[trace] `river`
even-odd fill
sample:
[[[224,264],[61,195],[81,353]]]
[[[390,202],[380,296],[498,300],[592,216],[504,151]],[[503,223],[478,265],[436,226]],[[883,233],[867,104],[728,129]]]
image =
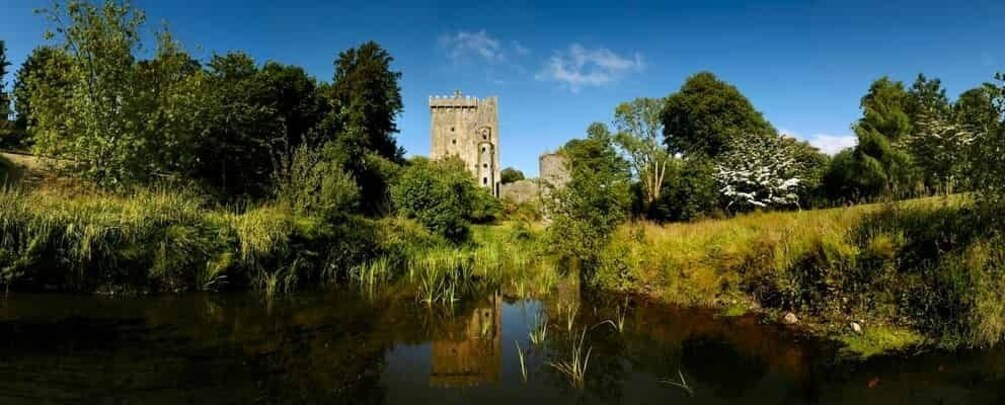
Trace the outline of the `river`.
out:
[[[149,404],[206,403],[460,403],[497,404],[623,403],[764,404],[801,403],[1000,403],[1005,400],[1005,350],[936,351],[876,357],[863,361],[841,357],[834,345],[811,338],[794,329],[762,321],[758,316],[722,317],[712,311],[674,307],[622,296],[565,290],[539,300],[514,299],[492,291],[448,305],[419,303],[412,295],[390,291],[367,294],[348,289],[322,293],[308,293],[267,301],[254,294],[196,294],[133,298],[48,294],[13,294],[0,302],[0,403],[128,403]],[[559,370],[573,364],[577,357],[585,365],[581,380]]]

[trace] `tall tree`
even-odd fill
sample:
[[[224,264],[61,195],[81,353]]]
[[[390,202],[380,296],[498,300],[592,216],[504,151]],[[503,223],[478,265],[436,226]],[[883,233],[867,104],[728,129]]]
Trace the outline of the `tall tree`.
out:
[[[688,78],[677,93],[672,94],[667,98],[663,116],[665,142],[672,152],[686,154],[702,153],[710,157],[715,157],[727,150],[734,139],[741,136],[758,136],[774,134],[775,130],[753,106],[747,98],[735,87],[719,79],[711,72],[701,72]]]
[[[334,82],[326,89],[325,96],[327,113],[316,133],[319,142],[333,141],[342,165],[353,175],[360,187],[364,211],[370,213],[386,212],[389,208],[388,183],[397,166],[403,163],[403,151],[397,146],[395,135],[398,131],[396,119],[403,109],[399,83],[401,73],[392,69],[393,57],[375,42],[367,42],[358,47],[340,53],[335,62]]]
[[[85,1],[69,1],[63,6],[58,3],[43,11],[54,26],[52,37],[58,40],[58,53],[66,55],[64,72],[53,63],[65,61],[62,56],[50,58],[44,69],[46,75],[30,75],[26,84],[29,94],[34,147],[38,152],[62,156],[74,164],[75,172],[107,188],[121,188],[149,181],[158,173],[176,170],[190,160],[173,153],[181,149],[175,143],[187,140],[195,121],[188,108],[199,99],[188,86],[188,78],[195,69],[191,60],[165,30],[156,35],[158,42],[154,61],[140,62],[135,55],[141,46],[139,30],[145,20],[143,12],[123,3],[106,1],[99,5]],[[65,72],[65,88],[38,81],[50,75],[62,77]]]
[[[70,98],[72,61],[69,55],[59,48],[44,46],[34,49],[28,56],[18,71],[14,86],[13,94],[16,115],[15,126],[20,134],[24,135],[26,139],[18,142],[19,146],[28,146],[32,143],[29,128],[37,126],[37,120],[34,116],[32,109],[32,103],[41,103],[43,110],[58,114],[67,107],[66,100]]]
[[[887,76],[872,82],[868,93],[862,98],[861,105],[863,116],[854,127],[858,142],[853,155],[859,162],[851,166],[861,172],[851,175],[867,181],[882,180],[882,184],[867,183],[854,194],[864,198],[874,198],[882,194],[888,194],[899,197],[908,195],[913,192],[917,177],[911,156],[903,143],[913,130],[911,120],[907,112],[909,96],[905,90],[902,82],[890,80]],[[880,173],[875,172],[878,167]]]
[[[996,90],[993,85],[987,84],[965,91],[961,94],[953,105],[953,112],[954,120],[976,134],[985,134],[994,133],[1001,123],[999,113],[996,108],[994,100]]]
[[[617,132],[614,139],[616,143],[626,154],[629,162],[642,187],[643,199],[646,209],[659,199],[665,182],[667,171],[674,157],[659,139],[663,132],[662,113],[664,109],[664,99],[641,98],[620,104],[615,110],[614,125]]]
[[[606,244],[617,225],[627,218],[631,202],[630,187],[630,173],[628,165],[615,149],[612,135],[604,124],[594,123],[588,128],[586,139],[575,139],[566,143],[559,152],[564,158],[570,174],[570,179],[565,185],[552,193],[548,202],[548,211],[554,222],[549,229],[555,241],[554,246],[563,254],[580,260],[588,265],[596,264],[597,253]]]
[[[7,68],[11,65],[6,56],[6,45],[4,40],[0,40],[0,137],[6,136],[7,132],[10,131],[12,126],[10,120],[11,114],[10,103],[11,99],[10,94],[7,89],[7,84],[6,80],[8,71]]]
[[[269,182],[272,178],[275,159],[274,152],[281,148],[281,122],[276,117],[275,110],[269,103],[268,90],[259,78],[259,70],[251,57],[241,52],[233,52],[223,55],[213,55],[207,66],[207,86],[209,90],[205,102],[209,111],[197,152],[199,164],[195,168],[195,176],[202,179],[228,198],[265,196],[271,188]]]
[[[1005,207],[1005,152],[1005,99],[1005,73],[995,74],[996,84],[989,84],[985,87],[989,94],[997,114],[995,119],[998,123],[995,129],[978,137],[973,148],[972,169],[971,176],[974,180],[982,197],[998,208]]]
[[[946,91],[941,82],[938,78],[927,78],[924,74],[919,74],[911,87],[907,92],[907,98],[904,104],[904,110],[912,122],[917,122],[923,119],[944,119],[948,118],[951,112],[951,105],[947,96]]]

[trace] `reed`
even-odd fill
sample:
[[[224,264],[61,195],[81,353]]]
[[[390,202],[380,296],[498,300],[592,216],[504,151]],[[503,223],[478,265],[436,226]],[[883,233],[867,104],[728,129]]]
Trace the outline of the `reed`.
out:
[[[585,347],[586,328],[584,328],[577,341],[574,335],[570,335],[572,338],[572,344],[568,359],[564,359],[554,362],[548,362],[551,366],[566,376],[572,386],[578,389],[583,389],[585,384],[585,376],[589,363],[590,357],[592,353],[592,347]]]

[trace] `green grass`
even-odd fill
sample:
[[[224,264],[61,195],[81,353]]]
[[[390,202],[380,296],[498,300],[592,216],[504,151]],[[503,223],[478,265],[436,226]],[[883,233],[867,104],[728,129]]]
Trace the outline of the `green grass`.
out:
[[[902,351],[921,344],[924,340],[923,336],[908,328],[879,325],[865,327],[861,334],[850,332],[838,334],[833,338],[844,345],[841,352],[849,356],[863,359],[880,354],[896,351]]]
[[[1005,241],[995,224],[1001,213],[984,210],[964,196],[912,200],[894,204],[878,204],[824,210],[749,214],[730,219],[664,225],[637,223],[622,225],[604,250],[593,282],[603,288],[642,294],[681,305],[714,307],[730,315],[738,315],[753,307],[796,312],[802,318],[816,320],[824,324],[842,324],[848,319],[868,319],[871,324],[882,324],[923,337],[925,341],[944,347],[997,345],[1005,335]],[[853,336],[850,350],[868,353],[899,347],[912,341],[905,336],[873,330],[862,337]]]

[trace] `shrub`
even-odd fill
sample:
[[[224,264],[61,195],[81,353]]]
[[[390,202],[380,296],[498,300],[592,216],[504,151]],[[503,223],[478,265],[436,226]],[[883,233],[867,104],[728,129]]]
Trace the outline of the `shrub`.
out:
[[[324,148],[320,150],[309,149],[305,144],[296,149],[277,182],[277,199],[289,205],[298,215],[316,215],[330,219],[339,215],[356,212],[359,206],[360,192],[356,182]]]
[[[399,213],[409,218],[414,218],[429,230],[455,242],[467,241],[469,234],[469,221],[481,196],[473,179],[461,160],[455,157],[434,161],[419,157],[412,160],[411,164],[403,170],[391,190],[392,200]],[[479,216],[484,215],[491,210],[484,207],[479,207]]]

